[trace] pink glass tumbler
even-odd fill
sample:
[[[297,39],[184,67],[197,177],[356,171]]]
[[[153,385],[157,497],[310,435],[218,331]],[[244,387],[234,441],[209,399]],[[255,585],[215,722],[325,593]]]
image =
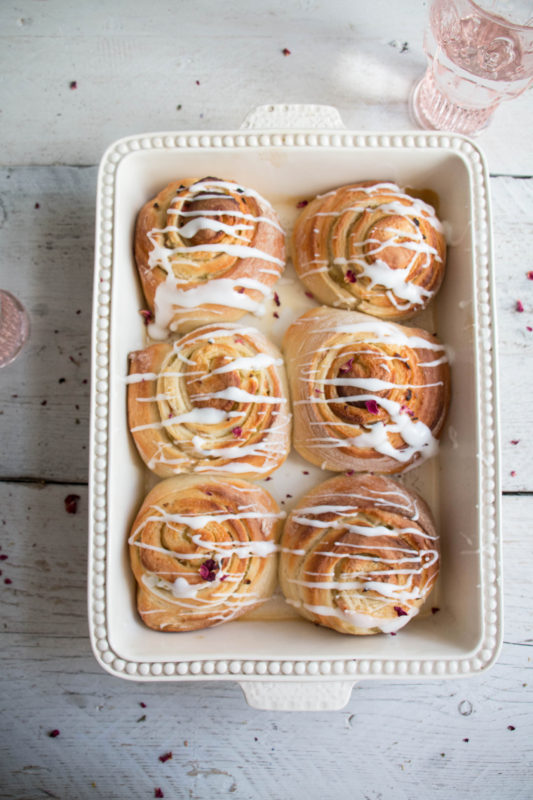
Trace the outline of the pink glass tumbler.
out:
[[[433,0],[430,11],[430,23],[424,37],[424,47],[429,63],[425,75],[414,88],[410,101],[411,114],[422,128],[451,131],[473,136],[488,126],[494,112],[502,101],[511,99],[522,93],[533,82],[533,3],[529,0]]]
[[[14,295],[7,291],[0,289],[0,368],[7,366],[16,358],[29,336],[29,319],[24,308]]]

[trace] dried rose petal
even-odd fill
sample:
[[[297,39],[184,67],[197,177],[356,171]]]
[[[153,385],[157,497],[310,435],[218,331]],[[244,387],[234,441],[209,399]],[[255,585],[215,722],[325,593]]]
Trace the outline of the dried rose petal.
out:
[[[511,443],[513,445],[517,445],[520,441],[521,440],[511,440],[510,444]]]
[[[309,202],[308,200],[300,200],[296,205],[297,208],[303,208],[307,206]]]
[[[398,606],[394,606],[394,609],[398,617],[405,616],[409,615],[408,614],[402,607]]]
[[[469,742],[469,738],[463,738],[463,742],[469,743],[467,742]]]
[[[414,411],[408,408],[406,405],[402,404],[400,408],[400,413],[407,413],[410,417],[414,416]]]
[[[526,326],[526,328],[529,332],[533,331],[533,327],[529,326]]]
[[[159,761],[163,763],[164,763],[170,759],[172,759],[172,752],[170,751],[160,756],[159,757]]]
[[[161,788],[158,787],[154,789],[154,797],[157,798],[164,798],[164,795],[161,789]]]
[[[287,48],[284,48],[282,51],[282,52],[284,56],[288,56],[291,55],[291,51]]]
[[[350,269],[348,269],[346,273],[344,278],[345,282],[356,283],[357,279],[357,277],[354,272]]]
[[[72,91],[73,90],[77,89],[77,81],[71,81],[69,85],[69,87]]]
[[[432,614],[435,614],[439,612],[440,610],[440,608],[438,607],[432,607],[431,610]]]
[[[244,344],[244,340],[241,337],[235,336],[234,339],[236,343],[240,344]]]
[[[273,312],[273,317],[279,319],[279,315],[278,312]]]
[[[516,729],[514,725],[508,725],[507,728],[508,730],[513,731]]]
[[[9,585],[12,584],[12,580],[9,578],[5,578],[4,583]]]
[[[516,311],[518,312],[522,312],[524,311],[524,307],[521,301],[517,299],[516,304]]]
[[[349,372],[353,364],[354,358],[355,357],[352,357],[340,367],[340,372]]]
[[[60,730],[58,729],[52,729],[48,734],[49,737],[54,738],[55,738],[60,735]]]
[[[3,561],[8,559],[8,556],[5,554],[1,554],[0,557],[0,561]]]
[[[153,314],[150,310],[146,309],[140,309],[139,312],[142,317],[143,317],[145,326],[146,325],[150,324],[154,321],[154,317]]]
[[[77,505],[79,500],[81,499],[79,495],[75,494],[69,494],[64,500],[65,508],[67,513],[72,514],[77,514]]]
[[[527,277],[528,279],[533,281],[533,270],[527,273]]]
[[[212,559],[207,559],[200,567],[199,572],[202,579],[211,582],[216,580],[216,572],[218,569],[218,564]]]
[[[354,474],[354,470],[350,470],[352,469],[348,470],[347,469],[346,474],[348,476],[352,476]]]
[[[37,201],[34,205],[35,210],[36,209],[39,209],[40,207],[40,205]]]
[[[303,474],[305,475],[309,475],[309,471],[305,470],[303,470]]]
[[[276,292],[274,292],[273,297],[275,304],[278,308],[281,304],[278,293]]]
[[[147,707],[145,703],[142,701],[139,703],[140,707],[145,708]]]
[[[379,411],[377,403],[375,400],[368,400],[370,401],[365,401],[365,405],[367,410],[370,414],[377,415],[379,414]]]
[[[305,291],[305,296],[311,299],[314,299],[314,295],[309,291]]]
[[[234,438],[239,438],[242,434],[242,428],[237,426],[238,427],[233,428],[232,431]]]
[[[510,473],[511,477],[515,477],[516,475],[516,471],[514,470],[513,469]]]

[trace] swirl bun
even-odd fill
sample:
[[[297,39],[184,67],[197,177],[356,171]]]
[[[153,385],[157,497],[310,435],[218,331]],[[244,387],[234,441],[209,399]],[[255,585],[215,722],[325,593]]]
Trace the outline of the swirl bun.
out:
[[[280,353],[257,329],[228,324],[204,326],[176,341],[157,343],[130,355],[130,374],[128,378],[128,408],[129,426],[140,454],[147,466],[162,477],[191,472],[211,472],[226,475],[238,474],[247,478],[265,477],[280,466],[288,455],[290,444],[290,413],[284,385],[285,381]]]
[[[449,371],[444,346],[424,330],[382,321],[363,314],[320,307],[305,313],[285,333],[284,346],[294,412],[294,447],[310,462],[332,471],[352,470],[391,473],[404,471],[422,459],[436,454],[439,435],[445,420],[449,403]]]
[[[345,186],[317,197],[307,205],[296,222],[292,243],[292,255],[296,271],[308,289],[324,304],[345,309],[355,309],[385,319],[407,319],[427,305],[440,287],[444,275],[446,247],[441,225],[430,205],[405,193],[393,183],[368,181]]]
[[[208,177],[200,180],[188,179],[171,183],[141,209],[137,219],[135,234],[135,257],[146,300],[156,321],[148,327],[152,338],[164,339],[168,332],[185,332],[206,323],[238,320],[248,311],[261,314],[263,301],[283,270],[285,262],[285,246],[284,233],[270,204],[256,192],[235,182]]]
[[[272,497],[262,488],[238,479],[222,481],[212,477],[182,476],[163,481],[153,488],[144,501],[135,520],[128,540],[131,564],[138,586],[137,603],[139,614],[148,627],[165,631],[188,631],[212,626],[236,618],[269,598],[275,587],[280,512]]]
[[[302,499],[287,520],[281,542],[280,582],[287,600],[300,614],[314,622],[348,634],[368,634],[397,631],[416,615],[429,594],[437,577],[439,562],[438,539],[429,509],[419,496],[389,478],[366,475],[350,477],[344,475],[334,477],[315,488]]]

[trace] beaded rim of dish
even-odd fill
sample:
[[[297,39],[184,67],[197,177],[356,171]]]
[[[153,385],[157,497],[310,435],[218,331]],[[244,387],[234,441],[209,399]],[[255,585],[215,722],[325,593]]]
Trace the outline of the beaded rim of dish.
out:
[[[497,413],[496,372],[496,338],[490,268],[491,243],[490,236],[486,166],[478,147],[467,138],[452,134],[411,133],[293,132],[242,132],[229,133],[202,133],[156,134],[124,138],[114,143],[105,153],[100,166],[97,203],[96,266],[93,317],[93,379],[91,389],[91,452],[89,543],[89,627],[95,655],[104,668],[117,676],[133,679],[189,679],[302,680],[305,676],[329,680],[351,680],[384,677],[452,677],[477,673],[491,666],[498,654],[501,641],[501,566],[497,485],[497,431],[493,421]],[[195,148],[283,147],[393,148],[447,148],[460,154],[469,168],[473,186],[472,196],[476,290],[474,294],[477,345],[475,354],[479,394],[483,399],[481,408],[486,425],[480,438],[479,520],[481,535],[481,586],[483,617],[481,644],[472,656],[454,659],[400,659],[231,660],[139,661],[125,660],[113,651],[108,639],[106,607],[107,475],[107,442],[109,389],[109,348],[110,287],[113,259],[113,226],[116,170],[121,161],[131,153],[144,150],[169,150]]]

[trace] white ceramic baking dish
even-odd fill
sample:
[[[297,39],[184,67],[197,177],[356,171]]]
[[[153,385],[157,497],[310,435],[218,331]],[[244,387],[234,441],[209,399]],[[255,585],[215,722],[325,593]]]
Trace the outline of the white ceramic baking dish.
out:
[[[368,133],[345,131],[336,110],[325,107],[271,106],[255,110],[238,131],[162,133],[123,138],[109,147],[101,162],[98,181],[93,329],[89,547],[89,624],[94,653],[102,666],[114,675],[137,680],[239,680],[251,706],[275,709],[337,709],[347,702],[355,680],[469,676],[488,668],[498,655],[502,632],[495,313],[487,170],[479,147],[463,137],[436,133]],[[129,568],[126,540],[131,523],[147,489],[155,482],[138,457],[127,430],[125,401],[127,353],[146,344],[146,333],[138,311],[143,302],[132,256],[133,227],[138,208],[170,180],[207,175],[233,178],[259,191],[274,205],[288,231],[296,219],[298,202],[324,190],[362,179],[391,179],[403,186],[435,191],[449,244],[447,277],[435,305],[416,322],[436,331],[453,353],[453,402],[438,457],[408,474],[405,480],[420,491],[432,505],[441,532],[442,568],[438,586],[427,609],[396,636],[349,637],[314,625],[297,617],[281,600],[274,600],[253,616],[203,631],[176,635],[147,629],[136,614],[134,581]],[[278,287],[280,319],[272,317],[273,306],[262,319],[250,319],[278,344],[287,325],[313,304],[289,267]],[[329,476],[293,455],[266,486],[287,511],[307,489]]]

